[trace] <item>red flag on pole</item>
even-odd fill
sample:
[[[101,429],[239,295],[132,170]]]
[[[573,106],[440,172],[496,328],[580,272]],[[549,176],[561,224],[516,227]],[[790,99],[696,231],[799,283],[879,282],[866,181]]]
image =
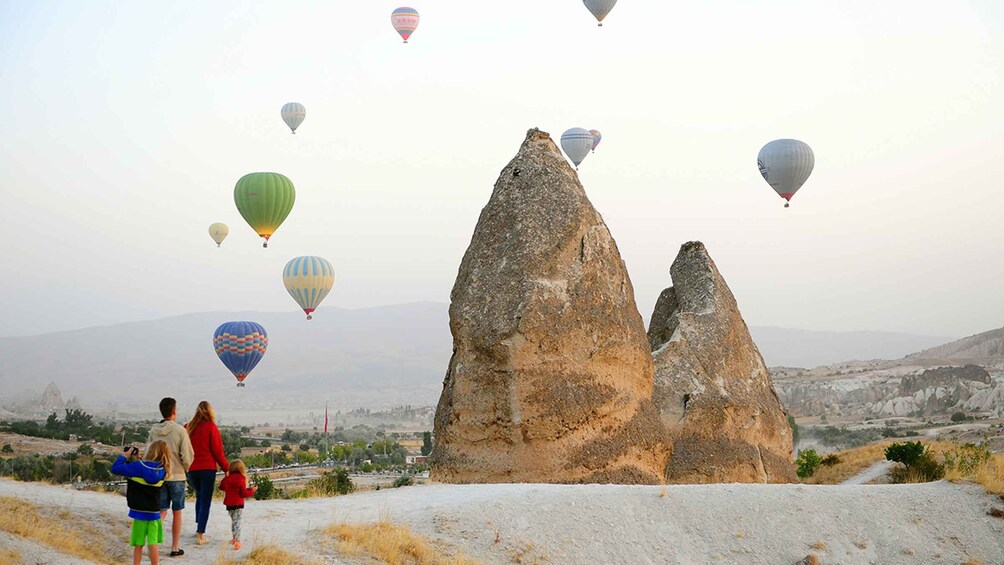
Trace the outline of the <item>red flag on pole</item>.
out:
[[[328,409],[327,404],[326,402],[325,410],[324,431],[325,434],[327,434],[328,422]]]

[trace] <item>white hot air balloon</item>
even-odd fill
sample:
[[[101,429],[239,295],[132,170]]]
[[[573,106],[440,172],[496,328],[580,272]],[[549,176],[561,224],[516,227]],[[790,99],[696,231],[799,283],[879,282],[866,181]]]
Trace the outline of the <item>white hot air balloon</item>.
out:
[[[812,173],[814,165],[814,155],[812,150],[806,143],[792,139],[780,139],[769,142],[761,149],[758,155],[758,165],[760,172],[764,179],[780,196],[786,200],[785,207],[789,206],[789,202],[794,195],[802,186]]]
[[[604,19],[617,3],[617,0],[582,0],[585,6],[594,16],[598,22],[598,26],[602,27]]]
[[[219,248],[221,244],[229,234],[229,229],[227,225],[223,223],[212,223],[209,228],[209,233],[211,237],[216,243]]]
[[[294,135],[296,130],[305,119],[305,108],[301,103],[291,102],[284,105],[281,110],[281,117],[286,124],[291,130]]]
[[[571,128],[563,133],[560,141],[562,149],[568,157],[575,165],[576,169],[591,151],[594,138],[590,131],[583,128]]]
[[[307,320],[312,320],[312,314],[332,289],[335,277],[331,263],[323,258],[315,256],[300,256],[289,261],[283,270],[283,282],[290,295],[299,305],[307,315]]]

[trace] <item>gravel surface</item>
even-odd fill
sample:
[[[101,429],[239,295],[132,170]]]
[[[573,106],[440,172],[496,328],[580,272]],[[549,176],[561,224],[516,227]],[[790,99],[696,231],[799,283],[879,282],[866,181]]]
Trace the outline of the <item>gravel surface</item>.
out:
[[[996,500],[977,486],[939,482],[916,485],[687,485],[683,486],[555,485],[428,485],[361,493],[337,498],[290,501],[249,501],[244,516],[244,553],[256,544],[274,542],[294,552],[309,552],[326,563],[345,563],[324,550],[318,529],[337,521],[370,522],[385,519],[411,526],[415,531],[463,550],[467,555],[492,563],[627,563],[692,564],[720,563],[784,565],[816,553],[824,564],[960,564],[973,557],[989,564],[1004,564],[1004,521],[986,515]],[[59,505],[87,520],[98,512],[125,511],[125,499],[117,495],[74,491],[58,487],[0,480],[0,496],[17,496],[44,505]],[[182,546],[188,551],[183,563],[214,563],[229,538],[229,519],[220,503],[213,508],[208,534],[212,541],[209,546],[194,547],[193,504],[186,508]]]

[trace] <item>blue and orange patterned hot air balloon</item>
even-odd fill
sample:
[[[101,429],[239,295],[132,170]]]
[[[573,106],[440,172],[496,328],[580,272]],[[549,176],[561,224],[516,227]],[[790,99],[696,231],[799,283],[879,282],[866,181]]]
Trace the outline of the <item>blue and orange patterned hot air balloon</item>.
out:
[[[595,150],[600,143],[602,139],[602,133],[598,130],[593,129],[589,131],[592,136],[592,146],[591,146],[593,153]]]
[[[420,18],[418,11],[409,7],[401,7],[396,9],[392,12],[391,21],[394,28],[401,36],[406,44],[413,31],[417,29]]]
[[[238,381],[238,387],[245,386],[243,382],[263,357],[267,349],[268,339],[266,330],[258,323],[246,321],[232,321],[220,325],[214,333],[213,344],[216,352],[223,364],[231,371]]]

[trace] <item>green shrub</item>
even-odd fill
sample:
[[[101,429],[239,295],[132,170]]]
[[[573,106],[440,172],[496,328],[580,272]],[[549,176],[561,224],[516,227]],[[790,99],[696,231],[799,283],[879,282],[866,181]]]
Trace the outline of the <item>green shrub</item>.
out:
[[[924,456],[926,449],[922,443],[917,441],[913,442],[895,443],[889,445],[885,451],[886,460],[901,463],[908,467],[913,466]]]
[[[10,443],[6,444],[4,444],[1,451],[4,453],[13,453],[14,451]]]
[[[268,476],[255,474],[251,478],[252,483],[258,488],[254,496],[255,500],[268,500],[276,497],[277,493],[274,484]]]
[[[989,443],[985,440],[980,444],[968,443],[958,446],[944,455],[945,461],[943,466],[947,469],[957,470],[964,475],[971,474],[988,463],[992,455],[988,447]]]
[[[355,487],[350,478],[348,472],[345,468],[339,467],[325,474],[321,477],[313,480],[311,484],[317,488],[321,493],[328,495],[343,495],[354,491]]]
[[[796,460],[797,470],[797,475],[803,479],[812,476],[821,463],[821,458],[816,451],[812,449],[800,451]]]
[[[955,413],[951,417],[951,421],[957,423],[966,421],[967,417],[965,413],[960,411]]]
[[[77,448],[77,453],[81,455],[85,455],[89,456],[94,454],[94,450],[92,446],[88,444],[82,444]]]
[[[414,478],[410,475],[402,475],[395,480],[393,484],[394,487],[397,488],[405,486],[410,486],[414,485]]]

